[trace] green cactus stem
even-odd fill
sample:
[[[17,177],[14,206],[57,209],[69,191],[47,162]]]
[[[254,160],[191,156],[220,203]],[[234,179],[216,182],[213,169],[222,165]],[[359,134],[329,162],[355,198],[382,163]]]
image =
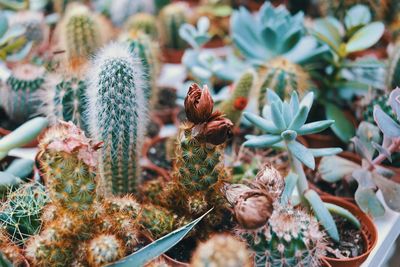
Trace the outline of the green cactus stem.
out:
[[[181,2],[172,3],[164,7],[161,11],[159,17],[160,36],[162,45],[168,48],[176,49],[178,50],[186,48],[186,42],[181,38],[179,34],[179,30],[180,26],[187,22],[186,13],[189,7],[185,3]]]
[[[134,35],[141,34],[139,33],[144,33],[147,35],[153,40],[157,39],[158,35],[157,23],[156,19],[153,15],[146,13],[137,13],[128,19],[125,24],[124,27],[127,31]]]

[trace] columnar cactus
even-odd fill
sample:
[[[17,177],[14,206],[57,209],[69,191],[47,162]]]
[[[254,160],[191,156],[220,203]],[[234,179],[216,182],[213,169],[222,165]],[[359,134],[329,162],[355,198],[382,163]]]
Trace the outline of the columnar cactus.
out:
[[[271,89],[275,91],[281,98],[287,99],[293,91],[297,91],[301,96],[310,89],[311,84],[309,75],[306,73],[300,65],[293,63],[282,57],[277,58],[272,60],[265,66],[265,69],[261,69],[259,74],[260,78],[260,84],[258,90],[258,103],[259,109],[261,114],[262,109],[267,102],[266,95],[267,89]]]
[[[14,123],[20,124],[37,114],[37,110],[40,103],[32,97],[43,85],[44,81],[45,69],[41,67],[29,64],[23,64],[15,67],[12,71],[11,76],[7,79],[6,84],[1,91],[1,103],[7,114]]]
[[[93,137],[104,142],[101,158],[101,172],[105,189],[107,193],[121,194],[135,191],[140,171],[139,160],[146,127],[147,104],[145,98],[146,81],[143,75],[143,65],[137,55],[132,55],[127,46],[119,44],[110,44],[99,53],[93,62],[89,72],[88,103],[89,127]]]
[[[181,2],[172,3],[164,7],[161,11],[159,17],[159,27],[160,27],[159,31],[162,45],[167,48],[178,49],[185,49],[186,45],[185,41],[180,37],[179,33],[179,29],[183,24],[187,22],[186,12],[188,11],[188,7],[185,3]]]
[[[251,90],[254,84],[255,76],[252,71],[248,71],[243,74],[240,78],[237,83],[234,87],[232,94],[229,98],[223,101],[219,106],[220,111],[229,119],[235,124],[239,124],[242,112],[246,107],[248,102],[248,98]]]
[[[128,19],[125,24],[124,27],[127,31],[134,35],[136,35],[140,33],[144,33],[149,36],[153,41],[157,38],[158,34],[156,19],[153,15],[146,13],[137,13]]]
[[[83,5],[73,5],[67,12],[63,22],[61,31],[62,43],[66,52],[67,61],[72,69],[78,69],[87,62],[90,56],[94,54],[101,45],[100,27],[94,15]]]
[[[253,266],[250,255],[245,243],[238,240],[233,236],[226,234],[219,234],[215,235],[205,242],[199,244],[194,253],[192,257],[190,266],[195,267],[220,266],[233,267],[248,267]]]
[[[73,75],[69,76],[63,76],[55,74],[50,74],[47,79],[46,83],[44,84],[43,89],[37,92],[37,97],[43,101],[40,108],[41,113],[47,116],[51,124],[56,124],[59,120],[66,121],[71,121],[80,128],[86,131],[87,129],[87,123],[85,119],[86,101],[85,102],[86,90],[86,81],[83,79]]]
[[[48,198],[44,186],[38,183],[28,183],[7,195],[7,200],[2,205],[0,209],[0,229],[5,229],[11,241],[17,245],[21,245],[31,236],[37,233],[40,229],[42,224],[41,217],[41,213],[48,200]]]

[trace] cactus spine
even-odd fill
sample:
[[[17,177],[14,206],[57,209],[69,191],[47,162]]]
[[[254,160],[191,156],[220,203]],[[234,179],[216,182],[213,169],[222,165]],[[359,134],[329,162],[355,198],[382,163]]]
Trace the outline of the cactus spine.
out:
[[[181,38],[179,34],[179,30],[180,26],[188,22],[185,14],[188,10],[188,6],[182,2],[177,3],[172,3],[166,6],[161,10],[159,18],[160,35],[162,45],[168,48],[180,50],[186,48],[186,42]]]
[[[292,63],[286,59],[278,57],[279,58],[274,59],[268,63],[265,69],[261,69],[259,73],[260,81],[258,100],[258,106],[261,115],[262,108],[267,104],[266,93],[268,88],[273,90],[282,98],[288,98],[293,91],[297,91],[301,96],[310,89],[311,85],[309,75],[305,72],[301,66],[296,64]]]
[[[255,78],[253,72],[249,71],[243,74],[235,86],[232,94],[229,99],[224,100],[219,106],[220,111],[229,119],[235,124],[239,124],[242,112],[246,107],[248,102],[248,98],[251,90],[253,86]]]
[[[105,264],[115,261],[120,258],[125,254],[123,245],[122,241],[115,236],[110,234],[102,234],[97,237],[91,240],[87,248],[88,252],[88,261],[91,266],[102,266]]]
[[[11,120],[16,124],[20,124],[26,121],[31,117],[36,115],[39,104],[37,100],[33,101],[34,97],[31,97],[43,86],[45,70],[41,67],[29,64],[24,64],[15,67],[12,72],[11,76],[7,79],[6,84],[2,90],[1,95],[1,103]]]
[[[156,19],[153,15],[146,13],[137,13],[128,19],[124,26],[125,29],[133,35],[137,35],[141,33],[143,33],[147,35],[153,40],[157,39],[158,35],[157,25],[156,23]]]
[[[101,159],[103,180],[106,191],[116,194],[121,194],[135,191],[140,171],[139,161],[145,130],[147,125],[146,120],[147,110],[144,92],[147,85],[143,76],[142,64],[137,56],[130,54],[128,46],[117,44],[110,44],[99,53],[92,65],[89,78],[88,97],[88,109],[90,129],[93,137],[104,142]]]
[[[85,6],[79,5],[73,5],[67,12],[62,27],[61,35],[63,39],[63,45],[65,46],[67,61],[72,69],[78,69],[84,65],[92,54],[94,54],[101,45],[100,29],[97,21],[94,16]]]

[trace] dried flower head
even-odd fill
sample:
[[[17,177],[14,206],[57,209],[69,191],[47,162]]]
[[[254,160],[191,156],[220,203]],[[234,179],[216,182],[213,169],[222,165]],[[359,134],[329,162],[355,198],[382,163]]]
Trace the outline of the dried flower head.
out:
[[[185,99],[184,103],[186,115],[189,121],[195,124],[206,122],[210,117],[212,113],[214,103],[210,94],[207,86],[204,86],[203,90],[196,84],[192,84],[189,89],[188,93]]]
[[[198,126],[199,130],[196,138],[198,139],[214,145],[218,145],[223,143],[232,136],[232,131],[233,123],[228,119],[223,117],[219,111],[215,111],[211,116],[208,122]]]
[[[269,192],[269,195],[274,199],[278,199],[282,193],[285,185],[284,180],[278,171],[273,167],[269,164],[265,164],[263,168],[259,171],[254,181],[255,181],[255,186],[258,188],[262,188]]]

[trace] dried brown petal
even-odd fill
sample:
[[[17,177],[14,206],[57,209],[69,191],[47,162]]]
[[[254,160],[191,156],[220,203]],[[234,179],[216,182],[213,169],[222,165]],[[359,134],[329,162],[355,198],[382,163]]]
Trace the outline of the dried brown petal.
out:
[[[203,125],[199,131],[198,138],[208,143],[215,145],[219,145],[223,143],[232,136],[232,131],[233,123],[229,119],[225,118],[218,111],[213,113],[211,117],[210,121]]]
[[[185,110],[188,120],[196,124],[199,124],[208,121],[212,113],[213,107],[213,100],[206,85],[203,90],[196,84],[192,84],[190,87],[187,95],[184,102]]]

